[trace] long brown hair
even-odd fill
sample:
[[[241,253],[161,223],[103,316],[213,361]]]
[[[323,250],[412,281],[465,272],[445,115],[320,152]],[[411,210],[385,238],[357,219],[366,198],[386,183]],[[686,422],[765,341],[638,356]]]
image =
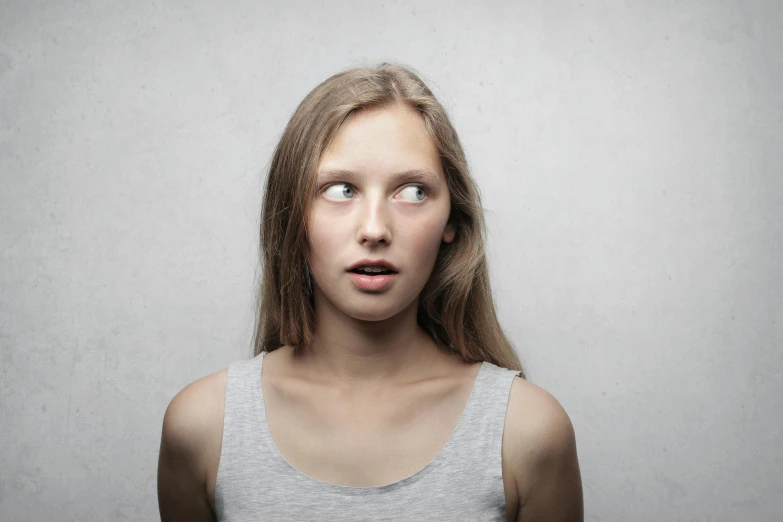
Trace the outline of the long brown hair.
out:
[[[521,362],[498,321],[491,291],[485,253],[486,228],[479,190],[471,176],[462,146],[445,110],[419,76],[408,67],[385,62],[375,67],[355,67],[331,76],[311,91],[297,107],[273,153],[267,176],[261,216],[260,237],[261,280],[258,287],[256,325],[253,339],[254,355],[275,350],[284,344],[297,347],[314,342],[314,309],[308,264],[306,221],[311,200],[316,190],[316,170],[322,154],[338,131],[353,113],[364,108],[379,107],[395,103],[405,104],[418,110],[440,154],[451,200],[450,220],[457,234],[451,243],[442,243],[433,271],[420,295],[417,318],[419,324],[444,351],[458,353],[468,362],[488,361],[499,366],[523,372]]]

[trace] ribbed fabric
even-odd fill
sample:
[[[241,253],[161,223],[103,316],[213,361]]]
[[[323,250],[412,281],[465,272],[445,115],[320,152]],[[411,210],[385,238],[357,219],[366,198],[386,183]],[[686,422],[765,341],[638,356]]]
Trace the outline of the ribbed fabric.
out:
[[[483,361],[466,407],[451,437],[438,455],[420,471],[393,484],[376,487],[349,487],[322,482],[300,472],[285,460],[270,435],[266,418],[261,386],[262,353],[252,359],[233,362],[229,367],[226,386],[224,427],[215,498],[217,520],[221,522],[326,521],[506,521],[505,498],[502,476],[501,447],[506,413],[512,381],[518,372]]]

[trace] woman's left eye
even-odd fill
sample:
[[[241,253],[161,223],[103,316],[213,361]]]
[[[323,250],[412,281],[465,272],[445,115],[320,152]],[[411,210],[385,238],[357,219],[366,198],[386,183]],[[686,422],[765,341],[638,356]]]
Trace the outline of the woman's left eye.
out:
[[[409,191],[412,195],[414,199],[413,202],[419,202],[423,200],[427,195],[427,191],[425,187],[421,185],[410,185],[412,186],[405,187],[402,192]]]

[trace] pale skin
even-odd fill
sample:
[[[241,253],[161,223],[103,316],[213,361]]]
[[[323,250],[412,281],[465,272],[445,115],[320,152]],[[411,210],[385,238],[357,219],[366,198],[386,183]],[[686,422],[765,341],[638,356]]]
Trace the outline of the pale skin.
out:
[[[265,355],[262,385],[270,431],[283,456],[301,472],[324,482],[357,487],[380,486],[401,480],[424,467],[446,443],[465,406],[480,363],[470,364],[440,350],[416,322],[417,299],[433,268],[440,244],[453,241],[455,232],[448,221],[451,201],[437,151],[416,111],[397,105],[355,113],[322,157],[318,169],[318,190],[307,223],[314,296],[317,345],[298,357],[288,345]],[[513,380],[502,441],[502,467],[508,521],[579,522],[583,520],[582,488],[573,426],[559,402],[543,389],[519,377]],[[173,398],[164,417],[158,472],[158,495],[162,521],[214,521],[215,485],[221,447],[226,372],[226,368],[191,383]],[[369,292],[356,288],[345,273],[350,264],[365,258],[385,258],[399,269],[393,285],[381,292]]]

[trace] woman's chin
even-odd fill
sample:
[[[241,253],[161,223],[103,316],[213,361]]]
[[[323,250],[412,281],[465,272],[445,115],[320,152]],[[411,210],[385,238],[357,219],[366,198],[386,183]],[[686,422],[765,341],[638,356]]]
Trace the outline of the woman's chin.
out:
[[[377,309],[360,308],[358,309],[346,310],[347,315],[359,321],[374,322],[384,321],[393,318],[402,311],[396,308],[392,309],[388,307],[377,307]]]
[[[402,303],[397,300],[386,299],[386,300],[368,303],[360,300],[349,304],[347,303],[340,308],[344,314],[356,320],[370,322],[379,322],[392,319],[401,314],[409,307],[404,303]]]

